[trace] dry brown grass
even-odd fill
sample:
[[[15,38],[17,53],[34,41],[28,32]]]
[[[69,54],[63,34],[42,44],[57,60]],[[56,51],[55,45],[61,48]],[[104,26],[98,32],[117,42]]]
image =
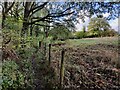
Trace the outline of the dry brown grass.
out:
[[[65,73],[64,84],[65,88],[68,88],[65,90],[71,90],[71,88],[73,88],[72,90],[107,90],[105,89],[112,90],[119,90],[120,86],[120,82],[118,81],[119,77],[118,75],[120,74],[120,70],[116,68],[116,64],[118,59],[118,46],[114,44],[96,44],[92,45],[89,45],[84,48],[80,47],[81,46],[73,47],[64,47],[66,48],[65,57]],[[58,49],[54,50],[53,49],[52,56],[52,65],[55,69],[58,74],[58,78],[59,77],[60,61],[61,56],[60,53],[61,51]],[[108,39],[106,36],[106,40]],[[112,39],[114,39],[113,37]]]

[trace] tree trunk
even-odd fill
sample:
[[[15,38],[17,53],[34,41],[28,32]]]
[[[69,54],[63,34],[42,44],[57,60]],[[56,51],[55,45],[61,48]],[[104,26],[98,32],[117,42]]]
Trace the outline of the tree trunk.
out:
[[[2,28],[3,30],[6,18],[4,13],[2,13]]]
[[[2,28],[4,28],[5,24],[6,17],[7,11],[6,13],[7,8],[7,4],[9,3],[5,2],[4,3],[4,7],[2,7]]]
[[[14,5],[15,3],[16,2],[12,2],[11,5],[10,3],[8,7],[8,2],[4,2],[4,6],[2,8],[2,28],[6,27],[5,26],[5,23],[6,17],[8,13]]]
[[[23,24],[21,32],[21,37],[23,37],[24,38],[27,33],[29,26],[28,24],[29,20],[29,13],[30,15],[29,9],[30,11],[30,6],[31,2],[26,2],[25,5],[24,16],[23,20]]]
[[[31,2],[25,2],[24,16],[23,21],[23,25],[21,31],[21,38],[22,36],[21,43],[22,44],[21,47],[24,48],[25,46],[25,40],[24,40],[27,35],[27,34],[29,27],[28,23],[29,21],[29,17],[30,11],[29,13],[30,7]]]

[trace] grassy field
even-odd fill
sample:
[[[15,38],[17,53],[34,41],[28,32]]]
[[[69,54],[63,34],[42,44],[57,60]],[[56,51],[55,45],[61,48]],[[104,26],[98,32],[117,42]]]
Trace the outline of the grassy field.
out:
[[[119,90],[120,86],[120,84],[118,81],[118,76],[116,75],[120,74],[120,72],[117,68],[116,70],[116,66],[118,59],[118,37],[104,37],[102,38],[91,38],[68,40],[64,42],[65,43],[66,43],[65,45],[57,46],[53,49],[51,57],[53,69],[54,67],[57,73],[59,73],[59,72],[61,56],[61,52],[60,48],[66,48],[65,55],[65,74],[64,85],[66,86],[66,90],[71,90],[73,88],[72,90],[94,90],[92,88],[95,90]],[[116,79],[112,78],[115,77]],[[63,41],[61,42],[63,43]],[[86,48],[83,48],[84,47]],[[73,76],[70,76],[71,75]],[[68,87],[70,88],[67,88]]]
[[[118,45],[118,37],[102,37],[100,38],[90,38],[76,39],[70,39],[66,41],[68,46],[85,46],[97,44],[109,44],[107,45],[111,44]]]

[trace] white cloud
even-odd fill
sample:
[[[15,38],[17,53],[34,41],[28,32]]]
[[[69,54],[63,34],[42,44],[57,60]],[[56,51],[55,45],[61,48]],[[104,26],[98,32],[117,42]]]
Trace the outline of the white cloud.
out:
[[[107,17],[111,14],[108,13],[106,13],[102,15],[104,16],[102,17]]]
[[[90,20],[91,19],[87,17],[86,16],[84,20],[85,20],[84,24],[83,22],[80,18],[79,21],[78,25],[77,23],[76,26],[77,30],[75,31],[81,31],[83,28],[83,26],[87,26]]]
[[[117,31],[118,31],[118,18],[117,18],[113,20],[110,20],[109,22],[110,26]]]

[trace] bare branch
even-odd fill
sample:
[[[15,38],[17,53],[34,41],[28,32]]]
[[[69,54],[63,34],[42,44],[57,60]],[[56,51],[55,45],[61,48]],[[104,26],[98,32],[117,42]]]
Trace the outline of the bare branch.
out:
[[[8,11],[11,10],[11,9],[15,3],[14,1],[9,7],[10,8],[6,8],[8,9],[4,12],[6,13],[10,12]]]
[[[47,25],[39,24],[34,24],[36,25],[48,27],[55,27],[53,26]]]
[[[55,15],[52,16],[51,14],[49,17],[55,17],[53,18],[57,17],[61,17],[73,14],[74,12],[73,10],[73,12],[63,14]]]

